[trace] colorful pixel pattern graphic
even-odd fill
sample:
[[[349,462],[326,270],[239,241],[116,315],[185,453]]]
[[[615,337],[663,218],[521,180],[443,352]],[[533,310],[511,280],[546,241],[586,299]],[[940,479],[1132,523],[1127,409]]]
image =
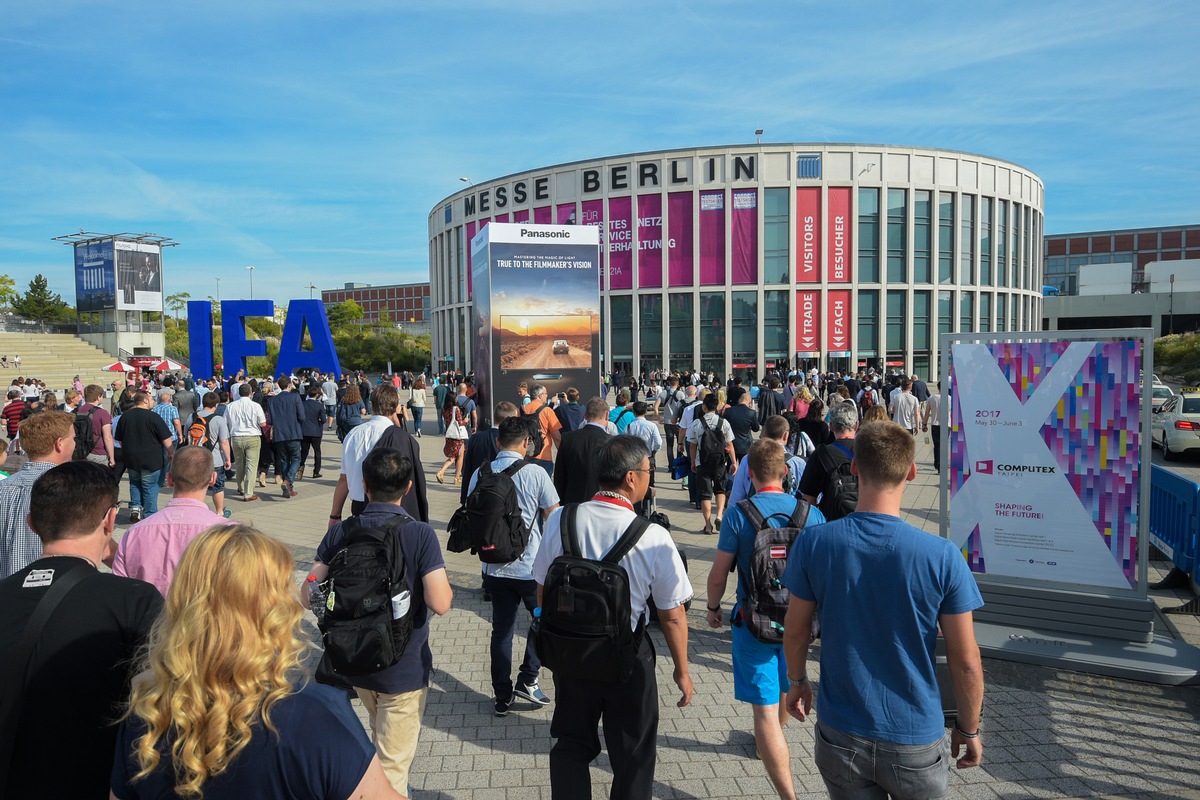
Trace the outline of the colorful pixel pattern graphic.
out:
[[[1140,481],[1141,358],[1140,343],[1134,339],[1094,343],[1094,350],[1041,427],[1041,435],[1084,507],[1089,509],[1095,528],[1132,587],[1137,583],[1137,540]],[[994,343],[987,346],[1017,397],[1025,403],[1071,342]],[[954,401],[955,374],[952,363],[950,384],[951,412],[949,444],[950,491],[952,498],[961,488],[969,475],[970,455],[967,451],[959,403]],[[966,540],[963,552],[973,572],[986,573],[986,563],[980,551],[980,538],[977,526]]]

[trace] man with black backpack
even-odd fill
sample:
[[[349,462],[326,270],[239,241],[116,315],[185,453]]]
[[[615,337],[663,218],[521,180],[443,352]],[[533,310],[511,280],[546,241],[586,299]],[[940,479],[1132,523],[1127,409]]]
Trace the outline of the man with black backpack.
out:
[[[105,394],[102,386],[91,384],[84,388],[84,402],[75,410],[76,446],[75,460],[85,459],[111,468],[115,463],[112,430],[112,415],[98,404]]]
[[[858,479],[851,473],[850,465],[853,458],[856,432],[858,428],[858,413],[852,403],[840,403],[830,408],[830,428],[834,436],[834,442],[818,447],[808,462],[800,481],[800,493],[807,502],[817,504],[827,519],[831,521],[842,518],[853,512],[857,503]]]
[[[517,615],[522,604],[531,616],[539,603],[532,568],[539,547],[544,520],[559,504],[559,497],[549,475],[538,465],[529,461],[533,456],[529,424],[520,415],[500,421],[498,435],[499,451],[495,459],[479,468],[472,477],[462,519],[471,527],[474,539],[484,545],[477,550],[483,564],[483,587],[490,593],[492,606],[491,673],[496,717],[506,716],[516,696],[542,707],[551,701],[539,688],[540,663],[532,641],[527,639],[526,650],[515,686],[512,679],[512,644]],[[508,547],[504,555],[497,555],[503,547],[486,550],[488,543]],[[526,542],[521,550],[515,542]]]
[[[311,573],[317,584],[328,581],[326,608],[321,627],[327,650],[321,669],[328,667],[353,686],[369,715],[369,728],[381,762],[393,788],[407,795],[409,769],[416,749],[432,665],[432,654],[429,643],[428,611],[440,615],[449,612],[453,596],[436,532],[428,524],[411,519],[400,504],[412,487],[413,463],[397,449],[373,449],[362,462],[362,478],[368,503],[362,513],[330,528],[318,547]],[[393,637],[384,638],[387,651],[354,645],[368,640],[354,633],[376,623],[371,615],[357,615],[336,597],[362,595],[362,585],[390,584],[391,603],[365,602],[352,604],[384,615],[383,625],[392,627]],[[301,593],[303,604],[310,606],[311,597],[307,590]],[[382,554],[378,556],[348,558],[361,552]],[[404,638],[392,622],[403,623]]]
[[[754,495],[731,507],[722,524],[716,553],[707,583],[707,622],[713,629],[722,626],[721,603],[731,568],[737,568],[737,600],[730,614],[735,699],[752,705],[756,749],[778,794],[785,800],[794,800],[789,751],[782,727],[788,716],[783,701],[787,692],[787,667],[782,645],[783,622],[788,606],[787,592],[780,583],[792,542],[804,528],[826,521],[819,510],[783,491],[782,485],[788,473],[788,455],[778,442],[764,437],[751,446],[746,458]]]
[[[736,474],[737,464],[733,447],[734,436],[730,423],[717,414],[718,398],[715,393],[709,393],[703,400],[703,414],[698,416],[686,431],[692,474],[689,480],[697,482],[697,494],[704,520],[704,534],[712,534],[719,528],[724,507],[726,474]],[[715,528],[713,520],[713,501],[714,495],[716,499],[715,508]]]
[[[651,594],[658,609],[659,623],[675,666],[673,677],[682,694],[677,706],[688,706],[694,693],[687,657],[688,630],[684,605],[693,596],[683,563],[668,531],[634,514],[633,505],[644,497],[649,485],[650,464],[644,441],[634,436],[618,435],[606,442],[597,455],[599,490],[591,502],[567,506],[550,516],[532,571],[539,588],[541,618],[536,619],[539,654],[554,674],[555,706],[550,735],[557,740],[550,752],[551,798],[566,800],[591,796],[589,765],[602,750],[596,728],[602,720],[613,775],[611,796],[633,800],[649,800],[653,789],[659,709],[654,650],[645,631],[648,600]]]

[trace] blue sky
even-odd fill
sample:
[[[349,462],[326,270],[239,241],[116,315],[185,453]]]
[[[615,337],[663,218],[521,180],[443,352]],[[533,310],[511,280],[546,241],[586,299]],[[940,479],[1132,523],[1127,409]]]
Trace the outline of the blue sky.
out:
[[[281,301],[354,280],[376,284],[427,280],[427,216],[442,198],[463,188],[460,175],[480,181],[525,169],[611,154],[753,141],[755,128],[765,128],[764,141],[892,143],[971,151],[1013,161],[1036,171],[1047,184],[1047,232],[1200,223],[1200,15],[1194,2],[913,3],[909,2],[489,2],[211,0],[201,3],[51,1],[7,4],[0,18],[0,269],[22,288],[39,271],[68,299],[74,299],[71,250],[49,239],[72,231],[155,232],[182,243],[164,255],[165,291],[207,296],[248,297],[248,265],[253,264],[255,295]]]

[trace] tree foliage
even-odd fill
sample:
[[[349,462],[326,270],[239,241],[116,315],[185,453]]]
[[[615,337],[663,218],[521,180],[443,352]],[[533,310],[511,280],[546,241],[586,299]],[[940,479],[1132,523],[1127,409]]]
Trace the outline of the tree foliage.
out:
[[[38,274],[30,281],[28,290],[22,295],[12,300],[10,304],[14,313],[31,321],[40,323],[43,329],[47,323],[66,321],[74,317],[74,310],[61,297],[58,293],[53,293],[49,290],[47,280],[42,274]]]
[[[343,302],[326,306],[326,311],[331,331],[335,333],[356,328],[355,323],[364,317],[364,309],[352,299]]]
[[[0,307],[7,306],[14,300],[20,297],[15,287],[15,282],[8,274],[0,275]]]
[[[1200,381],[1200,331],[1169,335],[1154,340],[1154,360],[1155,372],[1166,379],[1170,376],[1182,379],[1183,384],[1194,385]]]
[[[180,317],[181,313],[186,307],[187,302],[192,298],[189,292],[179,292],[167,296],[165,299],[165,304],[174,314],[177,319]]]

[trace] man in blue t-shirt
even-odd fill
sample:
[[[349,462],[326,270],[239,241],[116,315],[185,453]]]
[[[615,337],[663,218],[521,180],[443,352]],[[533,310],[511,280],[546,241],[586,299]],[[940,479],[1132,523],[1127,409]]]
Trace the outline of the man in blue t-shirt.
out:
[[[857,511],[836,521],[810,529],[794,543],[783,581],[791,596],[783,634],[790,686],[786,702],[787,711],[803,722],[812,708],[813,693],[805,670],[814,613],[821,613],[821,656],[820,719],[816,725],[814,757],[831,797],[860,796],[865,787],[877,786],[895,798],[943,798],[948,790],[948,761],[952,756],[960,769],[979,765],[982,754],[979,726],[984,679],[972,624],[972,611],[984,604],[962,554],[947,540],[912,527],[899,518],[904,485],[916,477],[914,437],[894,422],[871,422],[859,429],[851,469],[859,481]],[[944,636],[958,710],[948,752],[935,666],[935,643],[939,626]]]
[[[428,619],[429,612],[440,615],[449,612],[453,596],[438,538],[432,527],[421,521],[411,521],[402,525],[396,533],[405,561],[411,599],[414,604],[412,634],[401,657],[396,663],[377,672],[348,678],[368,712],[370,732],[389,782],[400,794],[407,794],[409,772],[416,749],[432,666]],[[412,487],[413,462],[397,449],[375,448],[363,460],[362,473],[367,503],[359,518],[364,526],[381,527],[396,515],[406,514],[400,503]],[[319,545],[310,575],[323,582],[329,575],[328,565],[342,546],[345,535],[343,523],[339,522],[330,528]],[[301,600],[307,608],[310,601],[308,593],[302,591]]]
[[[789,766],[790,756],[782,727],[788,716],[782,704],[787,685],[787,668],[782,645],[762,642],[752,634],[743,621],[747,599],[751,592],[748,584],[757,530],[739,506],[730,506],[722,522],[716,555],[708,579],[707,620],[711,628],[719,628],[722,623],[721,602],[731,568],[737,566],[737,603],[731,613],[734,698],[752,705],[754,732],[757,750],[780,797],[787,800],[795,798]],[[749,500],[772,528],[786,526],[802,501],[783,491],[782,483],[788,472],[787,454],[777,441],[763,438],[751,446],[745,460],[755,493]],[[825,523],[825,518],[817,508],[809,507],[805,527]]]

